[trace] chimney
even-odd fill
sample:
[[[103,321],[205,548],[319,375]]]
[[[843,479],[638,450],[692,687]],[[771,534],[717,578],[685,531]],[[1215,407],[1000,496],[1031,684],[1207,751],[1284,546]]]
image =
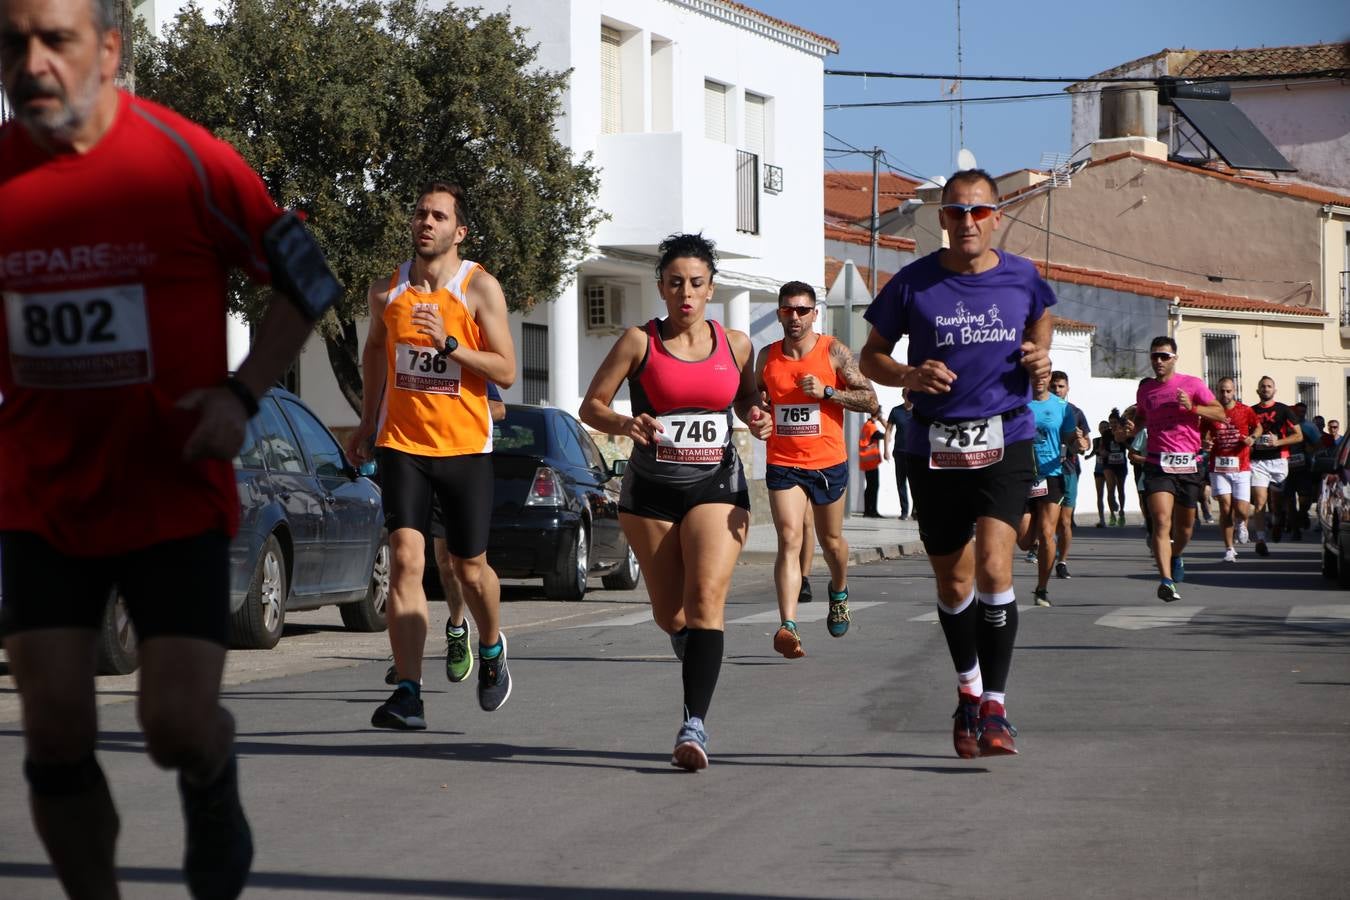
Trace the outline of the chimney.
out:
[[[1101,92],[1099,102],[1100,115],[1099,126],[1099,137],[1091,146],[1091,157],[1095,160],[1126,152],[1133,152],[1159,159],[1167,159],[1167,145],[1157,140],[1158,100],[1155,85],[1145,82],[1106,86]]]

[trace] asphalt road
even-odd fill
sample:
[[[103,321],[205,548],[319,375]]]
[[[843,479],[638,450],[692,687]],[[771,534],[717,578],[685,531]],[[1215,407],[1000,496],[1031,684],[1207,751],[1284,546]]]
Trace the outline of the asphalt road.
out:
[[[1273,557],[1221,564],[1213,528],[1201,530],[1179,604],[1157,602],[1140,529],[1085,530],[1074,543],[1072,581],[1051,581],[1052,609],[1030,608],[1031,565],[1017,561],[1022,628],[1009,689],[1009,716],[1019,729],[1019,757],[960,761],[950,747],[954,678],[935,615],[931,579],[923,558],[872,563],[853,572],[854,627],[841,641],[827,637],[820,601],[803,610],[807,658],[788,662],[772,652],[771,571],[759,564],[739,568],[728,609],[727,659],[709,720],[711,768],[691,775],[668,765],[681,710],[679,667],[664,636],[646,619],[643,593],[598,593],[585,605],[549,605],[529,590],[511,589],[505,611],[516,692],[497,714],[479,712],[471,684],[450,685],[440,676],[442,648],[429,644],[426,733],[393,733],[368,727],[370,713],[386,694],[384,637],[345,634],[332,611],[296,616],[277,651],[233,654],[224,697],[238,718],[244,792],[259,851],[247,897],[775,898],[782,897],[1342,897],[1350,880],[1350,596],[1321,579],[1315,545],[1273,545]],[[147,761],[128,701],[132,679],[104,679],[100,756],[123,814],[119,861],[126,898],[181,897],[181,824],[173,778]],[[12,685],[0,691],[0,896],[19,899],[59,895],[28,819]]]

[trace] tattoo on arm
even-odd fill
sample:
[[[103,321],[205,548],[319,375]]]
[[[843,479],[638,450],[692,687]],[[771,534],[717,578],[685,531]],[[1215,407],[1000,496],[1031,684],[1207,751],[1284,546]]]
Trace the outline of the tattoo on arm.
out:
[[[857,361],[849,349],[839,341],[833,341],[830,346],[830,355],[836,370],[842,377],[847,386],[845,390],[835,392],[831,400],[850,410],[869,413],[879,411],[880,407],[873,385],[860,371]]]

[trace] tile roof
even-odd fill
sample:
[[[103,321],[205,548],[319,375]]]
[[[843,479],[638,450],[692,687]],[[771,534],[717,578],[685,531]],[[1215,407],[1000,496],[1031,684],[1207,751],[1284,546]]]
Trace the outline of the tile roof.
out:
[[[1325,44],[1200,51],[1174,75],[1190,78],[1238,75],[1263,75],[1280,76],[1312,71],[1333,70],[1350,71],[1350,43],[1323,43]]]
[[[844,262],[831,256],[825,256],[825,286],[828,293],[843,268]],[[895,274],[882,270],[877,270],[877,279],[876,284],[878,293]],[[871,286],[871,271],[867,266],[856,266],[860,278],[865,286]]]
[[[837,240],[860,245],[870,245],[870,233],[867,229],[831,223],[827,222],[824,227],[824,232],[826,240]],[[914,240],[890,235],[878,234],[878,246],[903,251],[915,251],[917,246]]]
[[[717,0],[721,5],[738,10],[746,14],[783,29],[806,36],[829,46],[834,54],[839,52],[838,42],[826,36],[808,30],[781,19],[766,14],[757,9],[732,0]]]
[[[1276,181],[1267,177],[1254,175],[1242,170],[1193,165],[1160,159],[1133,152],[1125,152],[1090,162],[1088,168],[1114,162],[1128,157],[1155,164],[1222,179],[1242,186],[1281,194],[1312,202],[1350,207],[1350,196],[1327,189],[1301,183]]]
[[[1242,75],[1268,75],[1275,77],[1295,75],[1302,72],[1332,70],[1350,70],[1350,42],[1275,47],[1239,48],[1224,50],[1165,49],[1115,66],[1091,76],[1095,78],[1125,77],[1138,72],[1149,63],[1165,63],[1166,71],[1159,74],[1191,78]],[[1077,82],[1065,90],[1077,91],[1092,87],[1091,82]]]
[[[872,176],[870,172],[853,172],[831,171],[824,174],[824,206],[827,216],[840,220],[854,222],[871,217]],[[882,215],[898,207],[904,200],[914,198],[916,189],[921,182],[888,172],[882,172],[878,179],[878,214]]]
[[[1071,330],[1085,330],[1089,331],[1097,329],[1097,325],[1054,314],[1053,324],[1056,329]]]
[[[1317,309],[1289,305],[1271,301],[1197,290],[1179,285],[1145,279],[1132,276],[1052,263],[1047,267],[1044,262],[1035,261],[1036,266],[1048,280],[1098,287],[1168,300],[1177,297],[1183,308],[1305,316],[1312,318],[1322,318],[1326,313]]]

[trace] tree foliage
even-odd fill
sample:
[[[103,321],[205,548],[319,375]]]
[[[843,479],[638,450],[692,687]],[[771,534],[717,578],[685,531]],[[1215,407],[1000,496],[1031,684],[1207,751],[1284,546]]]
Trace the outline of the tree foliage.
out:
[[[320,325],[339,384],[355,409],[361,408],[355,320],[366,316],[366,288],[373,279],[387,277],[410,252],[409,216],[419,185],[436,178],[458,182],[468,192],[471,227],[461,253],[482,263],[499,279],[512,310],[524,311],[555,294],[585,251],[601,215],[593,206],[599,178],[588,157],[578,160],[554,136],[553,124],[568,74],[538,70],[535,50],[507,17],[451,7],[429,11],[413,0],[228,0],[219,19],[209,21],[196,5],[187,7],[159,39],[140,29],[135,40],[135,83],[140,94],[174,108],[231,143],[259,173],[279,204],[302,211],[347,291],[337,311]],[[234,307],[255,322],[263,310],[263,292],[240,283],[234,293]]]

